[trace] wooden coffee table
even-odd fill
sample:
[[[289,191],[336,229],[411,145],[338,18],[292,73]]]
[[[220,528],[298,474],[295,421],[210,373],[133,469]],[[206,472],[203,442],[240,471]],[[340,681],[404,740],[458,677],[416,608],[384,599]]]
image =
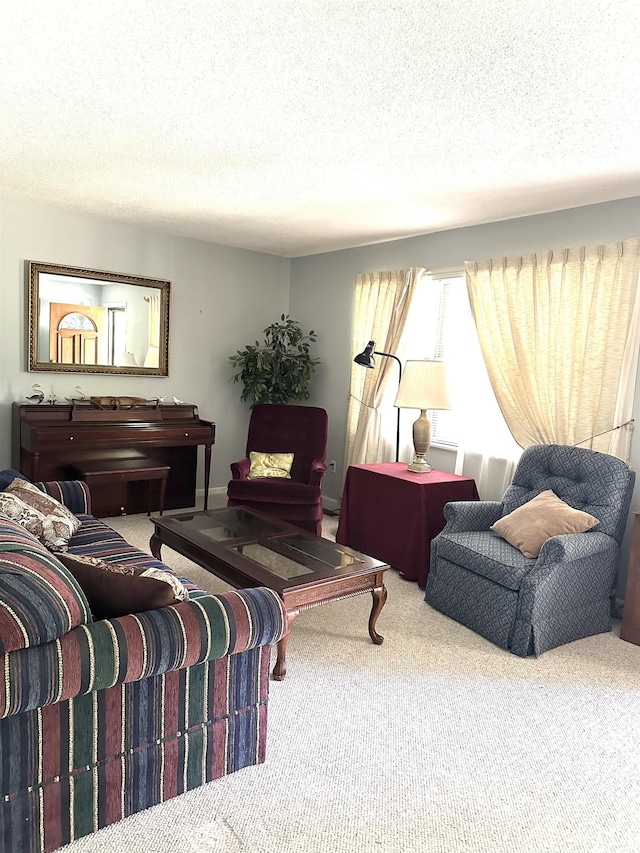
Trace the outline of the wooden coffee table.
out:
[[[282,599],[287,617],[287,632],[277,645],[277,659],[272,676],[276,680],[284,679],[286,672],[286,649],[292,623],[301,611],[370,591],[373,599],[368,626],[371,639],[375,644],[381,644],[384,638],[375,631],[376,622],[388,595],[382,578],[388,566],[351,548],[320,537],[260,512],[241,506],[235,506],[152,518],[155,529],[150,541],[151,552],[156,559],[161,560],[161,548],[163,543],[236,588],[264,586],[275,590]]]

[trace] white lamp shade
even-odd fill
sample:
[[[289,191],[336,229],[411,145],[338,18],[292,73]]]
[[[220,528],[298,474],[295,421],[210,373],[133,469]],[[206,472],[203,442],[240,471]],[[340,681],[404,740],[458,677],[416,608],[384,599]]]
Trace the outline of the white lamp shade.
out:
[[[121,366],[126,366],[137,367],[139,366],[133,353],[129,352],[125,352],[122,357],[120,362]]]
[[[423,410],[442,410],[451,408],[450,402],[445,363],[437,360],[408,360],[405,364],[400,384],[394,405],[399,408],[413,408]]]

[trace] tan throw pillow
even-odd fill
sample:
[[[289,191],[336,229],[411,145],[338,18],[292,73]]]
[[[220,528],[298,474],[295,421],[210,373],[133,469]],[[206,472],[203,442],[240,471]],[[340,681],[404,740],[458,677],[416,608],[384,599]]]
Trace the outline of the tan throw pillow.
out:
[[[18,523],[34,535],[51,551],[66,551],[71,537],[80,529],[81,521],[56,499],[46,494],[28,481],[16,478],[0,494],[0,511],[7,517]]]
[[[140,570],[108,563],[90,557],[66,553],[58,555],[60,560],[72,574],[85,594],[93,615],[99,619],[116,617],[160,608],[188,598],[188,592],[181,582],[169,573],[156,569]]]
[[[250,451],[250,470],[248,474],[248,479],[264,477],[283,478],[291,478],[290,473],[294,457],[294,453],[269,453]]]
[[[552,490],[546,490],[493,524],[490,529],[517,548],[528,558],[536,558],[544,542],[550,537],[563,534],[580,533],[587,531],[599,523],[598,519],[588,513],[573,508],[560,499]]]

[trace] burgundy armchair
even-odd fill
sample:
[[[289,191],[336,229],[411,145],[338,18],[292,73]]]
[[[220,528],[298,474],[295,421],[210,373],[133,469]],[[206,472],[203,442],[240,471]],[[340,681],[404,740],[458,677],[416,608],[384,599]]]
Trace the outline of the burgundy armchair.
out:
[[[251,413],[246,450],[246,458],[230,464],[233,479],[228,484],[228,506],[243,505],[269,514],[321,536],[323,510],[321,493],[322,481],[327,469],[325,463],[328,428],[328,416],[323,408],[281,404],[256,404]],[[248,479],[251,451],[267,453],[294,453],[290,479],[277,477]]]

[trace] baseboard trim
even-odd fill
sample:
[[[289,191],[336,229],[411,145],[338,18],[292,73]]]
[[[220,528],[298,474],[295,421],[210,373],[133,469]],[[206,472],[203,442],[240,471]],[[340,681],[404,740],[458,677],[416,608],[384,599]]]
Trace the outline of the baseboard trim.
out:
[[[340,513],[340,501],[333,498],[323,496],[323,511],[325,515],[332,516],[338,516]]]

